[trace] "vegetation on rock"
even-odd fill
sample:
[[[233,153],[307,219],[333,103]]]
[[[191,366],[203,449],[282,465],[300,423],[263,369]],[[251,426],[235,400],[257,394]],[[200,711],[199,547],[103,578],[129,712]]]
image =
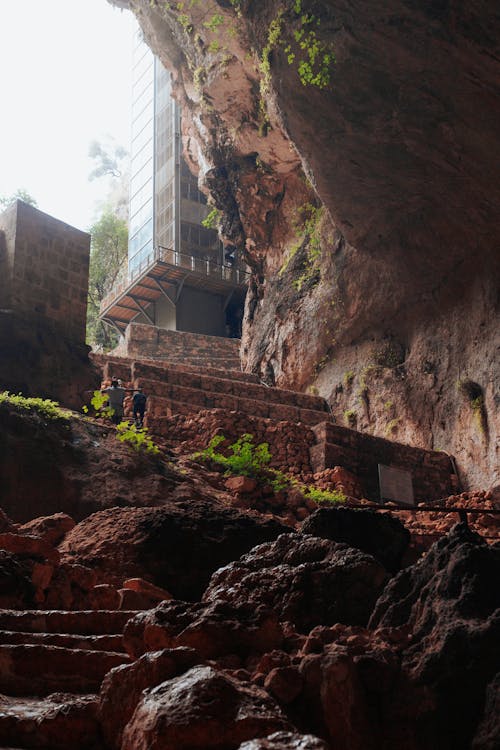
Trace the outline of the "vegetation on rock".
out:
[[[0,392],[0,405],[4,404],[8,404],[18,409],[30,412],[34,412],[44,419],[53,420],[68,420],[71,414],[66,410],[62,409],[58,403],[49,399],[45,399],[38,397],[26,397],[21,394],[14,395],[9,393],[8,391]]]

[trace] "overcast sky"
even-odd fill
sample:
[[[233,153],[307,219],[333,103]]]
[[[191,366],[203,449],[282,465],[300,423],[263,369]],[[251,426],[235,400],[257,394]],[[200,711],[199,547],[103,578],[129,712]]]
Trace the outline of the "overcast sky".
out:
[[[106,180],[87,181],[94,163],[88,156],[89,143],[94,139],[102,140],[109,135],[128,150],[130,134],[130,73],[133,20],[131,13],[115,9],[104,0],[0,0],[0,90],[1,104],[0,131],[0,196],[9,195],[19,188],[25,188],[37,201],[40,209],[81,229],[87,229],[95,217],[96,202],[103,199],[107,191]]]

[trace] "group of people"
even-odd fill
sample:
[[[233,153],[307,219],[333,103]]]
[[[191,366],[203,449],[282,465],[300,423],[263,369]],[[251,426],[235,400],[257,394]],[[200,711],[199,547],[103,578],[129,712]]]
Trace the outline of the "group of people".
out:
[[[127,391],[134,393],[132,402],[134,423],[137,427],[142,428],[146,406],[147,398],[140,388],[136,389],[127,389],[123,387],[118,379],[111,379],[111,386],[102,388],[101,392],[107,394],[109,406],[112,411],[111,419],[114,424],[118,424],[122,421],[124,414],[124,409],[123,405]]]

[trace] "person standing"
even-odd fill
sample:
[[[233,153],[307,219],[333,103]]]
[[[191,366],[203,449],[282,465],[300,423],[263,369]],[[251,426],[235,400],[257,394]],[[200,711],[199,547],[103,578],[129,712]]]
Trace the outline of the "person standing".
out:
[[[137,389],[137,391],[133,397],[133,415],[135,422],[136,427],[142,428],[143,426],[144,415],[146,406],[147,398],[141,389]]]
[[[111,419],[112,423],[116,425],[122,421],[124,413],[123,404],[126,394],[126,390],[119,385],[119,381],[116,379],[112,379],[110,387],[104,388],[100,390],[108,396],[109,407],[112,409]]]

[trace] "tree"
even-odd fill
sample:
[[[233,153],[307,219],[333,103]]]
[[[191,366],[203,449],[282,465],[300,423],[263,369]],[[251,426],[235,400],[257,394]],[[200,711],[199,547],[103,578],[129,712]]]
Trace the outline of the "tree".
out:
[[[110,141],[105,144],[95,140],[90,143],[89,150],[89,156],[95,160],[95,167],[89,176],[89,180],[93,180],[105,176],[109,176],[113,178],[119,178],[123,176],[126,170],[128,153],[122,146]]]
[[[37,201],[23,188],[18,188],[14,193],[9,196],[0,196],[0,208],[6,208],[17,200],[21,200],[26,203],[32,206],[37,207],[38,205]]]
[[[87,343],[92,346],[101,346],[106,350],[113,348],[118,342],[118,335],[99,320],[100,303],[117,282],[121,275],[125,275],[127,271],[128,228],[125,219],[118,217],[109,206],[90,229],[91,239],[87,323]]]

